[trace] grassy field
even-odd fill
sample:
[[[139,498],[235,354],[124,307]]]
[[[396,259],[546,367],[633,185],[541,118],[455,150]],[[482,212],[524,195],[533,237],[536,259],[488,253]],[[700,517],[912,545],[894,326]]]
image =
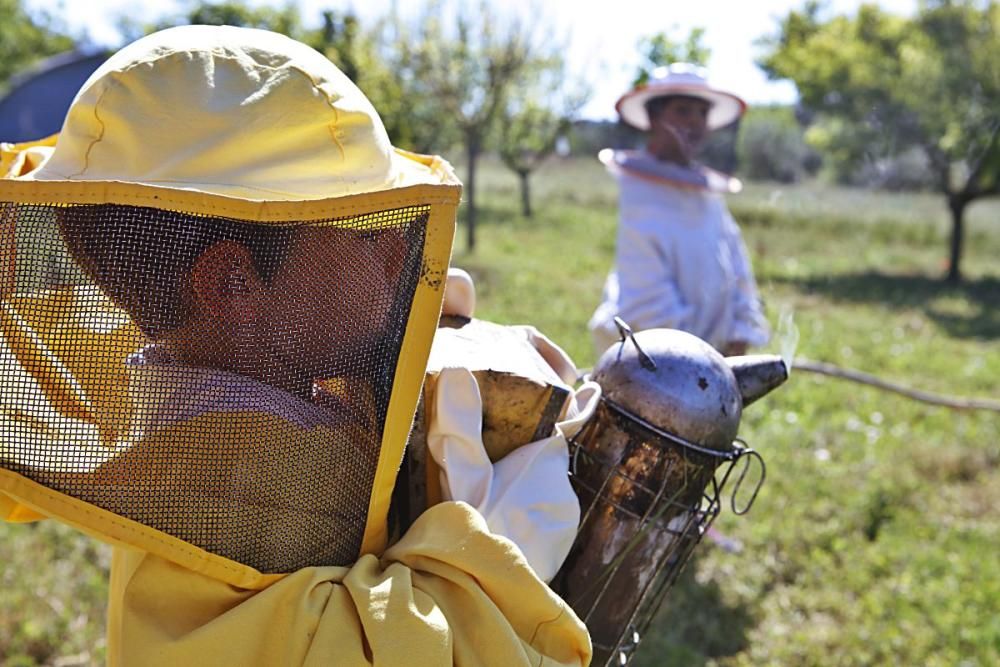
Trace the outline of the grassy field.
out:
[[[715,527],[743,547],[735,554],[704,542],[669,598],[640,650],[639,665],[992,665],[1000,663],[1000,577],[996,576],[1000,534],[1000,416],[990,413],[961,413],[924,405],[859,385],[794,372],[788,385],[747,410],[741,434],[768,461],[768,480],[751,513],[741,518],[724,512]],[[944,393],[997,398],[1000,369],[1000,204],[976,202],[970,209],[964,285],[952,288],[939,281],[947,248],[944,202],[933,196],[880,194],[807,185],[791,187],[754,184],[729,201],[746,237],[771,322],[790,315],[800,335],[797,354],[859,369],[924,389]],[[479,316],[507,323],[531,322],[564,346],[582,367],[594,361],[585,325],[596,303],[613,253],[616,189],[595,161],[552,162],[534,179],[536,216],[520,217],[515,177],[487,163],[478,189],[481,207],[477,252],[467,254],[463,234],[457,241],[454,263],[474,273],[479,289]],[[57,526],[0,526],[0,664],[98,664],[103,658],[103,600],[108,550]]]

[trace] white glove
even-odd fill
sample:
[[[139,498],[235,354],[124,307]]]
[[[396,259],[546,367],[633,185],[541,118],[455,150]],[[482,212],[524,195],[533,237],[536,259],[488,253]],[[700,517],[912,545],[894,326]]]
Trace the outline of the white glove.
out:
[[[569,460],[566,438],[575,434],[592,414],[600,396],[600,387],[594,383],[586,383],[573,396],[566,420],[557,424],[555,435],[520,447],[495,463],[490,462],[482,440],[482,403],[478,385],[471,371],[464,368],[444,368],[438,376],[433,401],[433,411],[427,434],[427,448],[441,470],[440,478],[442,493],[446,499],[463,501],[475,507],[485,519],[491,531],[511,539],[523,552],[528,562],[542,580],[548,581],[555,575],[569,551],[577,531],[580,517],[579,503],[570,483],[568,474]]]

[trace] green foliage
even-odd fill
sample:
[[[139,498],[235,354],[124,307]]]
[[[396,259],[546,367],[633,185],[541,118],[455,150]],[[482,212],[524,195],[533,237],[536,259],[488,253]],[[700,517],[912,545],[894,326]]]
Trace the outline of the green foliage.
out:
[[[894,56],[909,33],[907,20],[883,13],[876,5],[863,5],[855,17],[840,15],[822,23],[815,4],[809,4],[802,13],[791,12],[782,24],[780,35],[761,41],[772,49],[762,60],[762,65],[770,74],[790,78],[796,82],[803,103],[810,107],[828,106],[844,114],[862,115],[868,111],[873,101],[880,107],[893,102],[893,91],[881,84],[900,75],[902,64]]]
[[[289,4],[280,9],[267,6],[251,6],[242,0],[231,0],[218,3],[198,3],[193,5],[185,17],[189,24],[218,25],[226,25],[271,30],[299,39],[303,37],[303,30],[299,11],[295,5]]]
[[[307,41],[307,32],[302,24],[300,12],[296,5],[289,4],[281,8],[252,5],[246,0],[225,0],[221,2],[213,2],[209,0],[188,1],[185,10],[178,14],[157,17],[153,22],[138,20],[131,16],[122,16],[118,25],[128,41],[132,41],[146,34],[178,25],[227,25],[268,30],[281,33],[303,41]]]
[[[660,32],[640,39],[638,49],[643,59],[632,85],[637,86],[645,84],[655,68],[677,62],[686,62],[703,66],[707,64],[711,54],[711,49],[703,43],[705,28],[693,27],[687,35],[679,38],[673,36],[680,29],[675,25],[669,32]]]
[[[4,90],[8,79],[33,63],[51,55],[70,50],[74,47],[74,39],[66,34],[62,27],[56,24],[49,16],[29,13],[22,0],[0,0],[0,51],[0,95]]]
[[[511,85],[520,78],[535,56],[535,37],[526,19],[515,17],[504,19],[484,1],[475,6],[461,5],[451,8],[453,21],[446,23],[443,18],[449,15],[442,0],[433,0],[428,3],[414,31],[406,41],[408,60],[412,63],[413,75],[427,96],[435,100],[439,113],[450,114],[468,143],[481,150],[497,117],[509,95]]]
[[[540,35],[538,22],[523,16],[501,16],[484,0],[474,6],[464,4],[449,6],[441,0],[430,0],[410,39],[404,40],[406,62],[410,63],[414,88],[427,100],[432,100],[437,115],[450,119],[461,135],[468,170],[465,184],[467,243],[470,250],[475,247],[475,230],[477,209],[476,190],[476,167],[505,105],[510,99],[513,87],[550,55],[540,47],[547,35]],[[449,17],[447,24],[442,17]]]
[[[566,130],[570,122],[570,118],[558,114],[532,100],[527,100],[516,110],[508,110],[504,112],[500,132],[501,136],[499,155],[504,164],[515,173],[530,173],[548,156],[553,152],[559,135]]]
[[[522,214],[531,217],[529,176],[555,151],[558,140],[567,134],[574,116],[590,95],[583,84],[568,80],[563,54],[565,45],[549,43],[547,56],[539,54],[514,86],[500,114],[498,151],[501,161],[521,179]]]
[[[819,112],[816,127],[808,137],[838,169],[837,174],[843,181],[852,170],[873,157],[892,154],[923,139],[913,116],[915,112],[900,98],[903,60],[896,56],[912,32],[906,20],[885,14],[874,5],[863,5],[856,17],[837,16],[824,23],[820,20],[817,4],[809,4],[802,13],[791,12],[782,25],[780,35],[763,42],[771,50],[759,63],[774,78],[791,78],[798,86],[802,105]]]
[[[916,149],[923,151],[935,175],[936,187],[948,198],[955,215],[949,278],[958,279],[962,237],[962,215],[965,205],[981,196],[1000,195],[1000,5],[969,0],[935,0],[922,3],[915,18],[901,18],[888,14],[874,5],[863,5],[854,16],[823,18],[820,4],[811,1],[801,11],[792,11],[781,23],[778,34],[761,41],[766,51],[759,64],[774,78],[789,78],[797,84],[803,104],[816,113],[817,128],[808,135],[835,165],[841,180],[861,165]]]
[[[746,178],[754,180],[768,180],[786,183],[796,182],[815,171],[819,160],[818,155],[806,144],[803,131],[790,107],[752,107],[740,121],[740,132],[737,147],[739,173]]]
[[[557,142],[570,125],[570,119],[566,116],[561,116],[531,100],[527,100],[515,111],[508,110],[501,116],[499,155],[504,165],[519,176],[521,187],[522,214],[529,218],[532,214],[529,180],[531,173],[537,169],[545,159],[554,152]]]
[[[105,613],[107,601],[107,573],[110,561],[110,548],[83,536],[70,528],[51,522],[32,524],[7,524],[0,522],[0,616],[0,664],[19,667],[33,665],[102,665],[105,657]]]

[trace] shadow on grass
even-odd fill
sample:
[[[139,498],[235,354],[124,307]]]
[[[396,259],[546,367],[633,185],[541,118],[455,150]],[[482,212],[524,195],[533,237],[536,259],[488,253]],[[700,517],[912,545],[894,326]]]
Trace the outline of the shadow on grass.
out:
[[[733,655],[745,650],[748,645],[748,631],[756,624],[749,608],[743,605],[732,606],[723,599],[723,589],[727,583],[713,581],[703,584],[696,582],[695,575],[697,554],[687,565],[673,587],[669,591],[657,616],[649,627],[632,664],[636,667],[684,667],[704,665],[710,660]]]
[[[886,274],[877,272],[865,273],[805,278],[793,278],[778,275],[770,276],[770,280],[794,286],[804,291],[824,295],[839,301],[877,303],[890,307],[919,309],[955,338],[1000,338],[1000,279],[992,277],[966,281],[958,285],[948,284],[941,279],[924,276]],[[966,300],[968,307],[952,310],[938,300],[945,298]]]

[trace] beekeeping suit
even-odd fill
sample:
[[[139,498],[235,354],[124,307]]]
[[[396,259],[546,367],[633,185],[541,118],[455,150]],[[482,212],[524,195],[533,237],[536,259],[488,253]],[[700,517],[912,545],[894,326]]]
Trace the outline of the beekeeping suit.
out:
[[[724,352],[738,343],[740,347],[765,345],[770,337],[750,263],[738,225],[730,214],[722,195],[739,191],[740,181],[684,158],[681,163],[670,160],[695,150],[707,133],[734,122],[745,111],[746,103],[739,97],[709,85],[704,69],[683,62],[653,70],[649,81],[625,93],[615,105],[623,122],[639,130],[651,132],[652,141],[663,142],[664,118],[653,124],[647,106],[670,97],[694,98],[707,105],[702,127],[691,136],[691,128],[671,126],[670,135],[679,148],[657,156],[648,146],[641,150],[603,150],[598,156],[619,184],[619,223],[616,244],[615,265],[606,280],[601,302],[588,324],[598,355],[620,338],[613,318],[624,318],[636,331],[654,328],[675,328],[694,334]]]
[[[443,502],[428,509],[402,536],[390,534],[390,502],[440,309],[461,186],[445,161],[392,148],[374,108],[352,82],[316,51],[282,36],[256,30],[191,26],[155,33],[119,51],[84,84],[56,141],[4,147],[0,198],[0,514],[11,522],[53,517],[113,545],[108,626],[109,664],[360,665],[587,664],[591,645],[581,621],[540,580],[515,542],[489,530],[481,514],[462,501]]]
[[[720,350],[735,339],[760,347],[769,341],[769,331],[742,235],[721,194],[733,179],[706,168],[686,168],[660,162],[643,151],[608,151],[599,156],[619,185],[619,224],[617,233],[615,266],[606,280],[600,304],[589,323],[596,350],[601,352],[621,338],[613,320],[619,315],[638,331],[653,328],[675,328],[692,333]]]

